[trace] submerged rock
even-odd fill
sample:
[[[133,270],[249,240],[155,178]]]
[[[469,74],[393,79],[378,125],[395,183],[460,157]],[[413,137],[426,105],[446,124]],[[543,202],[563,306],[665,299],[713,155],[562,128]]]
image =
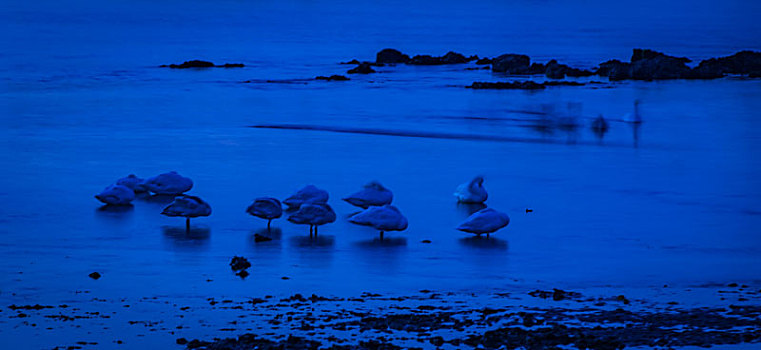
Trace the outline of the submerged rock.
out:
[[[192,60],[190,61],[186,61],[181,64],[177,64],[161,65],[160,67],[164,68],[166,67],[174,69],[200,68],[210,68],[214,67],[225,68],[241,68],[245,65],[241,63],[226,63],[222,65],[216,65],[212,62],[200,60]]]
[[[564,64],[560,64],[555,60],[551,60],[546,64],[544,73],[548,78],[555,79],[562,79],[567,76],[572,77],[582,77],[591,76],[595,73],[587,70],[573,68]],[[532,63],[532,69],[534,66]]]
[[[100,278],[101,276],[101,274],[97,272],[93,272],[88,275],[91,278],[96,280]]]
[[[540,90],[545,89],[545,85],[531,81],[525,81],[521,82],[475,82],[465,88],[478,89],[508,89],[531,90]]]
[[[342,75],[332,75],[330,76],[319,76],[315,77],[315,80],[334,81],[346,81],[351,80],[347,77]]]

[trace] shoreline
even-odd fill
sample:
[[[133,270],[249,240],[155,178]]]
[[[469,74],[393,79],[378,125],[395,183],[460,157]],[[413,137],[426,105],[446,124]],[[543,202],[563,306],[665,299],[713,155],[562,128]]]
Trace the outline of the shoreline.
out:
[[[342,349],[461,348],[490,349],[557,349],[564,348],[616,349],[641,346],[666,348],[705,347],[727,345],[739,348],[761,342],[761,287],[732,283],[726,285],[682,289],[664,286],[662,291],[653,291],[658,297],[627,296],[610,292],[598,295],[594,292],[553,289],[535,289],[522,292],[496,292],[488,294],[423,290],[404,296],[366,292],[350,297],[341,297],[301,294],[255,297],[147,296],[134,301],[126,298],[110,300],[99,298],[86,291],[79,294],[84,300],[57,305],[37,304],[14,304],[0,308],[6,320],[21,321],[16,327],[73,333],[81,327],[89,334],[62,346],[62,337],[50,337],[59,344],[53,349],[129,348],[173,344],[179,349]]]

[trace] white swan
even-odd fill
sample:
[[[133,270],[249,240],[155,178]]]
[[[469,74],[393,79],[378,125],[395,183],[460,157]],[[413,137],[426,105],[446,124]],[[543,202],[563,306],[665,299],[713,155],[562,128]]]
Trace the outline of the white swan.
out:
[[[179,195],[190,190],[193,186],[193,181],[190,179],[182,176],[172,170],[171,172],[158,175],[145,180],[141,185],[147,190],[156,194],[167,195]]]
[[[190,231],[190,218],[194,217],[207,216],[211,215],[211,209],[210,205],[197,196],[184,195],[175,198],[175,200],[168,206],[164,208],[161,214],[172,217],[186,217],[186,231]]]
[[[395,206],[387,205],[382,206],[376,206],[368,208],[363,211],[352,216],[349,220],[352,223],[360,225],[370,226],[380,231],[380,239],[383,240],[384,231],[400,231],[405,230],[408,226],[408,221]]]
[[[246,212],[254,216],[264,219],[268,220],[267,228],[270,229],[270,225],[272,220],[281,217],[283,212],[281,202],[275,198],[265,197],[261,197],[263,198],[258,198],[247,208]]]
[[[310,238],[312,235],[312,231],[314,228],[314,235],[317,236],[317,227],[325,224],[334,222],[336,219],[336,215],[332,208],[327,203],[320,203],[308,202],[300,205],[300,209],[288,218],[288,221],[298,224],[306,224],[310,225]]]
[[[316,203],[327,203],[329,196],[328,192],[324,190],[318,188],[313,185],[308,185],[301,189],[291,196],[285,199],[283,202],[285,204],[291,209],[299,209],[301,205],[307,202]]]
[[[475,234],[480,235],[485,233],[488,237],[490,233],[494,232],[508,225],[510,221],[509,215],[490,208],[485,208],[471,215],[461,224],[456,228],[458,230]]]
[[[135,199],[135,194],[133,190],[125,186],[119,185],[110,185],[101,192],[94,197],[104,203],[108,205],[129,205],[131,201]]]
[[[478,176],[469,182],[465,183],[458,186],[454,194],[458,201],[462,203],[482,203],[486,201],[488,197],[488,195],[483,185],[484,179],[482,176]]]
[[[364,186],[362,190],[350,195],[343,200],[355,206],[365,209],[372,206],[381,206],[392,203],[393,195],[391,191],[376,181],[372,181]]]

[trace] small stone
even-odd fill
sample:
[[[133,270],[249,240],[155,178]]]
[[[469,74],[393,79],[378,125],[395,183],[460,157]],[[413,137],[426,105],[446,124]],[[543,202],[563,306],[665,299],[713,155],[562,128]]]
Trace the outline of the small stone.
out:
[[[88,275],[91,278],[96,280],[100,278],[101,276],[101,274],[97,272],[93,272]]]

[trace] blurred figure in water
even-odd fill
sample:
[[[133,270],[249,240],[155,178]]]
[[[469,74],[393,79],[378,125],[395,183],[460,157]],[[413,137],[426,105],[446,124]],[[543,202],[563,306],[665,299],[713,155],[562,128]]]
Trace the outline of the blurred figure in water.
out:
[[[601,143],[605,133],[608,131],[609,127],[608,123],[605,119],[601,113],[591,124],[591,129]]]
[[[639,133],[639,129],[642,123],[642,118],[640,114],[639,107],[641,101],[637,99],[634,102],[634,109],[633,113],[628,113],[624,116],[623,121],[631,125],[633,133],[633,137],[634,147],[636,148],[638,147]]]

